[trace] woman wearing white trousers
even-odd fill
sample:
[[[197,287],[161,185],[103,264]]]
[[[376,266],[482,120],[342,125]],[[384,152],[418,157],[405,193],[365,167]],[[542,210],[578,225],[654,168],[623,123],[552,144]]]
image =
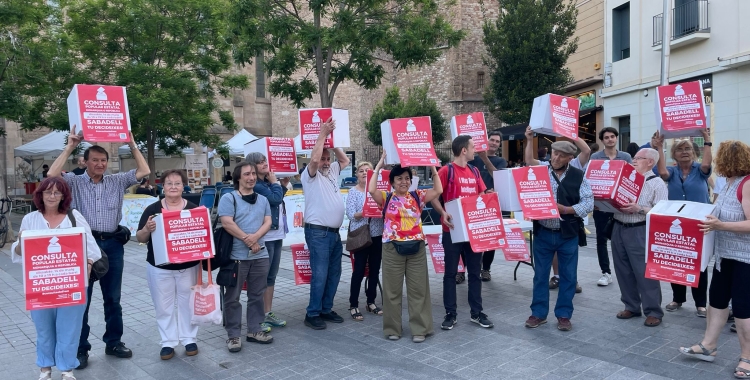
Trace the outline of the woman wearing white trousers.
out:
[[[190,209],[198,206],[182,198],[183,188],[188,181],[183,171],[173,169],[164,172],[161,179],[164,189],[165,198],[148,206],[143,212],[136,235],[138,242],[147,243],[147,261],[149,265],[147,269],[147,279],[155,310],[155,314],[161,338],[162,349],[159,354],[162,360],[171,359],[174,355],[174,347],[181,343],[185,348],[186,355],[191,356],[198,354],[198,348],[196,342],[199,327],[191,324],[191,312],[189,301],[192,286],[196,284],[198,269],[197,262],[164,265],[156,267],[154,263],[154,254],[150,236],[156,230],[156,224],[153,219],[154,215],[167,211]]]

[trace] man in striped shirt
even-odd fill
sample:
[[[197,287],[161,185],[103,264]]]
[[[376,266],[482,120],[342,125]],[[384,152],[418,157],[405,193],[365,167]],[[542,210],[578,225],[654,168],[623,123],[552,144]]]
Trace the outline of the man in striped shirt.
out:
[[[108,256],[109,270],[99,281],[104,302],[106,329],[102,339],[106,343],[105,354],[127,359],[132,356],[132,351],[125,346],[121,339],[123,332],[122,308],[120,304],[122,277],[124,262],[124,245],[127,241],[123,233],[117,234],[122,214],[121,210],[126,189],[151,173],[147,162],[138,149],[131,133],[129,144],[138,169],[105,176],[108,165],[109,153],[102,146],[93,145],[84,152],[86,171],[80,175],[69,173],[62,174],[62,169],[67,160],[83,138],[71,130],[68,140],[68,145],[52,165],[48,173],[49,177],[61,176],[71,188],[72,200],[71,207],[77,209],[91,226],[92,232],[99,246]],[[78,351],[79,369],[85,368],[88,363],[88,352],[91,348],[88,338],[90,327],[88,323],[88,314],[92,296],[93,283],[88,285],[87,306],[83,321]]]
[[[642,148],[633,159],[633,163],[637,171],[646,178],[639,197],[620,211],[624,212],[614,214],[615,223],[612,234],[611,243],[615,273],[621,293],[621,301],[625,304],[625,309],[617,314],[617,319],[629,319],[646,315],[645,326],[654,327],[660,325],[664,313],[661,307],[662,295],[659,281],[645,278],[645,259],[647,239],[646,222],[646,215],[659,201],[668,199],[668,189],[664,182],[651,171],[659,160],[659,154],[656,150],[649,148]]]

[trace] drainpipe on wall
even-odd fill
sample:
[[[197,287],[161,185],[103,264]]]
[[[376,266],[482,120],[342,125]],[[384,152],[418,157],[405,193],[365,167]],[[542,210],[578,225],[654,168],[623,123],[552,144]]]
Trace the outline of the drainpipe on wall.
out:
[[[671,0],[663,0],[662,40],[661,71],[660,85],[664,86],[669,84],[670,50],[670,42],[671,40],[669,31],[670,9]]]

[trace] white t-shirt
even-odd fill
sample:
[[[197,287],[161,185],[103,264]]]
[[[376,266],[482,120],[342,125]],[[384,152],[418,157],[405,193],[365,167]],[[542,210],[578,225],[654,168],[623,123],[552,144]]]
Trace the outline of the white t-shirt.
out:
[[[311,177],[307,168],[303,172],[301,178],[305,200],[304,223],[314,224],[334,228],[340,228],[343,222],[345,207],[340,192],[340,186],[336,183],[341,169],[339,162],[335,161],[330,164],[330,169],[327,176],[324,176],[322,172],[318,171],[314,177]]]

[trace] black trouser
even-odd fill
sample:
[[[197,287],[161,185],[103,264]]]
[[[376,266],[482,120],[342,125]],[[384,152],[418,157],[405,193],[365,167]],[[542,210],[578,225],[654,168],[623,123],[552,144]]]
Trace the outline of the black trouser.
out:
[[[482,253],[482,269],[485,270],[489,271],[495,256],[495,250],[491,250],[493,251],[486,251]]]
[[[446,313],[457,314],[456,278],[459,260],[459,256],[463,258],[468,280],[468,300],[472,317],[482,312],[482,299],[481,295],[482,283],[480,278],[481,260],[481,254],[472,252],[469,242],[453,243],[449,232],[443,232],[443,239],[445,270],[443,281],[443,300]]]
[[[696,307],[706,307],[707,302],[708,278],[707,269],[700,273],[698,287],[696,288],[691,287],[691,291]],[[673,302],[680,303],[686,303],[686,286],[672,283],[671,286],[673,293]]]
[[[372,237],[372,243],[369,247],[352,252],[354,259],[354,270],[353,268],[350,290],[350,307],[355,308],[359,307],[359,298],[362,280],[363,280],[366,266],[369,266],[368,280],[365,292],[368,304],[374,303],[377,295],[379,276],[382,258],[382,236]]]
[[[608,221],[612,217],[612,213],[603,212],[598,210],[594,210],[593,215],[596,232],[597,252],[600,268],[603,273],[611,274],[609,255],[607,245],[607,239],[604,232],[606,228]]]

